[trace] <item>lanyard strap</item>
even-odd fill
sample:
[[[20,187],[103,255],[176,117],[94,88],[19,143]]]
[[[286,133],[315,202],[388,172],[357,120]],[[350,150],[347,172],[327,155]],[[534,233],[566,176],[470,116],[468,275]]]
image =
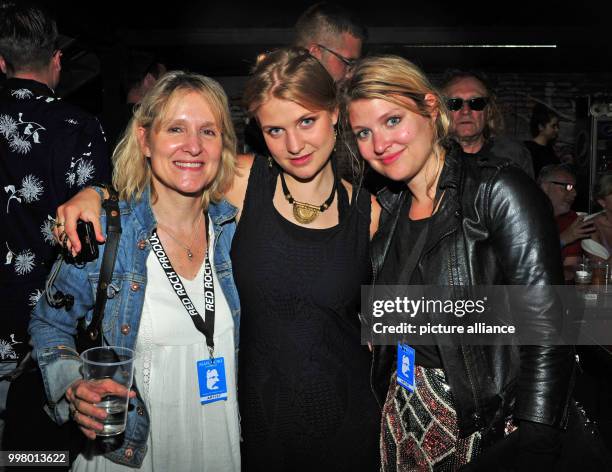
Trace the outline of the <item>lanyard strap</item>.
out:
[[[212,269],[208,255],[208,249],[207,247],[204,263],[204,270],[203,285],[205,305],[205,318],[203,319],[188,295],[179,276],[174,270],[160,240],[156,230],[155,229],[149,239],[153,251],[166,275],[170,284],[190,317],[195,326],[205,337],[211,359],[214,359],[214,340],[215,298],[213,276]]]

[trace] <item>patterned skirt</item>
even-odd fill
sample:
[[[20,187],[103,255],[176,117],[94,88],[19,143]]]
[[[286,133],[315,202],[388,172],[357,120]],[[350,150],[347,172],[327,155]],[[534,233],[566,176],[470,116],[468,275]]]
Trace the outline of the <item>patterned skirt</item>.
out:
[[[480,452],[481,437],[479,431],[465,438],[458,438],[458,427],[453,398],[442,369],[424,368],[417,366],[415,373],[416,390],[411,393],[397,383],[395,373],[393,374],[382,414],[381,449],[381,471],[415,472],[430,471],[440,472],[455,471],[475,458]]]

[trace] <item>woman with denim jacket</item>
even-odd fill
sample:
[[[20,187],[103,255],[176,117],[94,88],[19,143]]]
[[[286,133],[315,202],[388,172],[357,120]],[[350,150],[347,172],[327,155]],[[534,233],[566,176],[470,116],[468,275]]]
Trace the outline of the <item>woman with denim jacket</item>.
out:
[[[141,103],[114,154],[113,184],[120,196],[122,232],[103,322],[104,344],[135,349],[135,383],[131,392],[125,436],[120,447],[103,455],[92,449],[76,458],[73,471],[164,470],[240,471],[239,427],[236,388],[236,356],[240,306],[228,256],[235,227],[236,209],[221,197],[234,177],[236,139],[230,118],[227,99],[219,83],[197,74],[171,72],[161,78]],[[74,304],[69,310],[52,308],[43,296],[35,310],[29,327],[37,360],[42,372],[52,415],[59,424],[72,418],[89,439],[95,438],[106,413],[95,405],[106,394],[127,395],[127,390],[110,380],[88,382],[81,378],[79,357],[73,343],[78,320],[84,316],[90,321],[102,257],[81,267],[61,262],[53,288],[74,296]],[[227,400],[202,404],[198,381],[198,361],[208,361],[213,355],[216,360],[223,358],[225,370],[216,374],[226,377]],[[209,317],[211,289],[214,300],[213,328],[199,329],[191,317]],[[199,313],[188,312],[184,306],[187,299]],[[175,272],[187,298],[177,287],[177,280],[168,270]]]
[[[362,157],[379,173],[398,183],[395,189],[387,188],[377,194],[382,208],[379,229],[372,242],[373,282],[378,285],[411,285],[452,286],[453,294],[473,292],[479,285],[519,285],[532,296],[494,301],[514,313],[524,313],[547,342],[563,323],[563,309],[552,285],[563,285],[558,238],[547,200],[525,173],[508,163],[480,164],[447,141],[449,114],[439,94],[415,65],[397,56],[366,57],[355,69],[343,92],[351,127]],[[488,471],[507,466],[514,470],[552,470],[560,450],[561,430],[566,424],[574,367],[572,347],[550,345],[471,345],[455,339],[453,344],[439,342],[437,336],[430,346],[374,346],[371,384],[383,409],[381,440],[382,471],[413,470],[471,470],[482,450],[495,444],[495,451],[480,457],[480,470]],[[500,441],[518,425],[518,430],[505,442]]]

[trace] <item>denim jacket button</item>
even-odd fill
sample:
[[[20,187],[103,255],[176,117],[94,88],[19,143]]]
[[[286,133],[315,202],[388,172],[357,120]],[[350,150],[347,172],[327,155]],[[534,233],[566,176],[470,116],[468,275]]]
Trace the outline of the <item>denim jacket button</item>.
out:
[[[120,329],[122,334],[124,335],[128,335],[130,333],[131,327],[129,324],[123,324]]]
[[[130,287],[131,291],[135,292],[139,290],[140,288],[139,284],[134,282],[135,283],[132,283]]]
[[[144,415],[144,411],[143,407],[139,406],[136,409],[136,411],[139,416],[143,416]]]
[[[140,250],[144,250],[145,249],[147,245],[147,241],[145,240],[140,240],[138,243],[138,247]]]
[[[124,454],[127,459],[131,459],[133,456],[134,452],[132,448],[126,448]]]

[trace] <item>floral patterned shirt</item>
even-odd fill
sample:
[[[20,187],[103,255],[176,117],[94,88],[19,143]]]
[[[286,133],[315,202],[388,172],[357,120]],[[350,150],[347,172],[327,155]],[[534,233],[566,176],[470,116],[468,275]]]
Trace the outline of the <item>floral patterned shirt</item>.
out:
[[[28,350],[27,328],[31,311],[43,292],[45,279],[59,252],[51,233],[57,206],[75,194],[79,189],[93,181],[109,181],[111,171],[107,145],[101,126],[95,117],[61,100],[44,84],[30,80],[13,78],[6,81],[0,91],[0,294],[2,302],[0,329],[0,362],[14,362]]]

